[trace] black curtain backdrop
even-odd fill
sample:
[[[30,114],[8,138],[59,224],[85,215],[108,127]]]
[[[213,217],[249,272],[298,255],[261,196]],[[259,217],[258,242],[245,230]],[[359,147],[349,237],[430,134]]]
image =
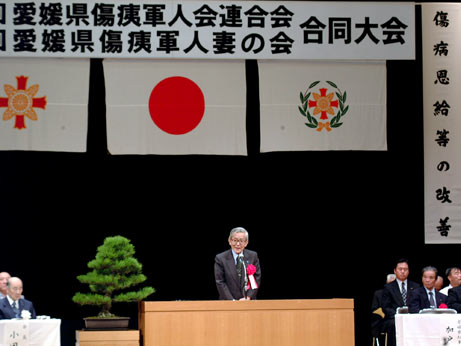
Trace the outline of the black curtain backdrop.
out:
[[[0,194],[1,236],[0,269],[23,279],[25,297],[33,301],[38,314],[62,319],[62,345],[75,345],[75,329],[82,328],[82,318],[97,314],[97,309],[79,306],[71,302],[72,294],[89,289],[77,281],[76,276],[88,272],[87,263],[93,259],[105,237],[119,234],[130,238],[148,279],[146,283],[158,290],[147,300],[217,300],[213,269],[215,255],[228,248],[227,235],[234,226],[244,226],[250,233],[249,248],[259,252],[262,269],[262,282],[258,299],[292,299],[353,298],[355,302],[356,346],[370,344],[370,307],[373,291],[382,287],[397,258],[406,256],[410,261],[410,279],[419,282],[422,266],[433,265],[443,272],[448,266],[459,265],[459,245],[424,245],[423,118],[419,10],[417,12],[417,59],[413,61],[387,61],[387,127],[388,151],[355,151],[259,153],[259,101],[257,61],[247,61],[247,135],[249,156],[245,157],[219,156],[171,156],[149,155],[112,156],[106,151],[105,96],[102,60],[92,59],[90,81],[88,147],[87,153],[0,152]],[[114,306],[114,312],[133,317],[132,327],[137,327],[137,306],[120,304]]]

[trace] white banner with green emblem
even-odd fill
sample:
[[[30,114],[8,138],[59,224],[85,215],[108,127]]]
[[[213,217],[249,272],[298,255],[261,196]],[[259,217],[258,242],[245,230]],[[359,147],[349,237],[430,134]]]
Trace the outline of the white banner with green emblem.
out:
[[[333,61],[329,62],[311,61],[258,61],[259,68],[261,120],[261,151],[342,150],[387,150],[386,129],[386,65],[384,61],[360,62]]]

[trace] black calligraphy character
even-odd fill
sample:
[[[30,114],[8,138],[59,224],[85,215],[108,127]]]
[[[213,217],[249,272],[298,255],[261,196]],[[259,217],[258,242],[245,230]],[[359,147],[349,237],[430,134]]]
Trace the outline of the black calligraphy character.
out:
[[[201,43],[199,39],[199,31],[194,31],[194,38],[192,44],[183,51],[187,54],[195,47],[198,47],[202,52],[206,54],[209,50],[204,47]]]
[[[216,25],[215,23],[218,13],[205,4],[197,10],[192,13],[195,15],[196,23],[196,27],[200,27],[209,26],[213,27]]]
[[[440,226],[437,226],[437,230],[439,231],[441,236],[443,236],[447,237],[448,235],[448,233],[451,227],[452,226],[448,224],[449,218],[450,217],[445,217],[445,219],[441,219],[439,220]]]
[[[445,161],[441,161],[437,166],[437,170],[441,172],[444,171],[446,172],[447,171],[450,169],[450,165],[449,162]]]
[[[344,40],[345,45],[351,43],[351,18],[329,18],[329,43],[331,44],[335,40]]]
[[[85,25],[89,25],[89,20],[88,22],[89,17],[88,13],[87,4],[85,3],[74,3],[71,5],[67,5],[66,8],[66,14],[68,19],[66,23],[66,25],[70,25],[74,21],[76,26],[80,26],[80,21],[82,21]]]
[[[433,20],[434,21],[436,26],[444,27],[448,27],[449,23],[448,14],[447,12],[439,11],[438,10]]]
[[[267,12],[259,6],[258,5],[254,5],[254,6],[244,13],[248,18],[248,27],[259,27],[264,28],[265,26],[265,16],[267,16],[269,12]]]
[[[57,25],[62,25],[62,18],[63,14],[62,9],[62,5],[59,3],[50,3],[48,6],[43,3],[41,3],[40,7],[40,11],[39,15],[41,19],[40,18],[39,24],[42,25],[50,26]]]
[[[5,24],[6,20],[5,13],[5,8],[6,4],[2,3],[1,5],[0,3],[0,24]]]
[[[5,51],[6,49],[5,34],[5,30],[0,30],[0,51]]]
[[[448,116],[449,110],[451,108],[449,104],[445,101],[447,100],[444,100],[440,103],[438,100],[434,105],[433,103],[434,111],[434,116],[441,114],[445,116]]]
[[[113,12],[114,8],[114,4],[108,4],[96,3],[91,12],[94,18],[94,26],[110,26],[110,27],[114,26],[115,20],[115,16]]]
[[[65,35],[64,30],[60,29],[62,30],[51,30],[49,33],[48,30],[44,30],[43,34],[42,35],[42,44],[43,46],[42,51],[45,52],[65,52]]]
[[[435,52],[434,55],[436,55],[443,56],[441,55],[447,56],[448,54],[448,43],[441,41],[441,42],[434,45],[433,51]]]
[[[137,32],[130,32],[129,35],[128,45],[129,44],[128,52],[132,52],[137,53],[142,50],[143,50],[148,53],[152,53],[151,44],[151,32],[145,31],[141,31]]]
[[[442,203],[452,203],[452,202],[449,197],[451,191],[449,190],[444,186],[443,188],[440,188],[436,190],[436,199]]]
[[[440,83],[440,84],[444,85],[448,85],[450,80],[447,75],[448,75],[448,71],[444,69],[442,70],[437,71],[437,78],[434,82],[434,84]]]
[[[301,29],[302,28],[307,30],[304,30],[304,42],[305,44],[310,43],[319,43],[319,44],[323,43],[323,29],[327,26],[321,22],[315,17],[311,16],[308,20],[301,24],[300,25]],[[314,38],[309,38],[310,34],[314,36]]]
[[[35,25],[34,18],[35,13],[36,15],[36,8],[34,3],[16,3],[14,4],[13,13],[15,16],[13,19],[13,23],[15,26],[20,25]]]
[[[119,10],[118,16],[119,20],[118,21],[118,26],[126,26],[130,24],[135,24],[133,25],[140,26],[141,24],[141,20],[139,15],[140,9],[140,5],[129,4],[127,5],[122,5],[118,6],[118,12]]]
[[[447,136],[449,132],[449,131],[446,130],[445,129],[441,130],[437,130],[437,134],[438,136],[435,140],[439,145],[440,146],[446,147],[450,139]]]
[[[241,14],[242,7],[240,6],[232,5],[228,6],[220,5],[221,10],[222,9],[226,9],[226,14],[221,14],[219,15],[221,19],[220,27],[226,26],[229,27],[242,27],[242,23]]]
[[[101,36],[100,37],[100,41],[102,44],[102,52],[105,53],[121,53],[123,44],[122,41],[122,31],[104,30]]]
[[[383,35],[388,36],[383,40],[383,44],[388,44],[397,43],[404,44],[405,42],[404,38],[405,32],[403,29],[405,29],[408,27],[403,23],[396,17],[391,17],[388,21],[381,25],[382,28],[388,30],[383,30]]]
[[[213,39],[214,44],[213,46],[215,55],[216,54],[226,54],[224,53],[234,54],[235,44],[235,33],[233,32],[228,32],[224,31],[222,32],[217,32],[213,33]]]
[[[283,27],[287,27],[287,28],[291,27],[291,23],[294,13],[288,10],[285,6],[281,5],[274,10],[275,11],[270,12],[272,24],[272,28]]]
[[[146,25],[152,25],[150,26],[155,27],[158,25],[162,25],[166,24],[164,20],[164,14],[165,6],[163,3],[162,5],[158,4],[145,4],[144,3],[143,8],[145,11],[145,21],[142,23]]]
[[[177,11],[175,16],[168,24],[169,27],[173,26],[180,18],[184,24],[189,27],[191,27],[193,24],[188,20],[186,18],[183,13],[182,8],[182,4],[178,4],[177,7]]]
[[[159,40],[159,46],[156,51],[163,51],[168,54],[172,52],[173,51],[179,51],[179,47],[177,45],[177,38],[179,35],[179,31],[159,31],[158,30],[157,35],[160,39]]]
[[[373,34],[372,29],[374,29],[378,28],[378,24],[374,24],[370,23],[370,19],[369,17],[365,17],[365,23],[361,24],[359,23],[354,26],[357,28],[361,28],[363,29],[362,34],[354,41],[358,44],[359,43],[367,36],[371,39],[373,43],[378,44],[380,40]]]
[[[15,30],[14,34],[13,35],[13,39],[15,43],[13,49],[16,52],[27,51],[31,52],[35,52],[36,50],[34,44],[36,40],[36,36],[35,31],[34,29],[28,29],[26,30]]]
[[[265,45],[264,38],[260,34],[252,33],[243,38],[242,43],[242,50],[246,53],[250,51],[253,51],[254,55],[262,51]]]
[[[294,40],[292,39],[283,32],[279,32],[277,35],[270,39],[271,43],[271,50],[272,54],[291,54],[291,50]]]
[[[94,49],[93,48],[94,44],[92,41],[92,30],[77,30],[77,32],[72,32],[71,39],[72,51],[74,52],[80,48],[80,52],[83,53],[87,50],[88,50],[93,53]]]

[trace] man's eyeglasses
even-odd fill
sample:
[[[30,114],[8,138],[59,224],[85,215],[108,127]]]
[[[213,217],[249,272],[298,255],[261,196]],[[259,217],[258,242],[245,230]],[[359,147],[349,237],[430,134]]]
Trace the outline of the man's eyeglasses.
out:
[[[248,240],[244,239],[231,238],[231,242],[234,243],[238,243],[242,244],[248,242],[246,241]]]

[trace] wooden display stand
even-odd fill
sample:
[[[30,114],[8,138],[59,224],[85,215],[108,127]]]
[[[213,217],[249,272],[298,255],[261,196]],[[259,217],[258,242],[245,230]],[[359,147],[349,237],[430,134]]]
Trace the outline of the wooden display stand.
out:
[[[249,345],[253,346],[288,345],[331,346],[354,346],[354,303],[352,299],[322,299],[320,300],[265,300],[243,301],[186,301],[164,302],[143,302],[141,305],[139,325],[142,333],[144,346],[183,345],[194,346]]]
[[[125,330],[117,331],[113,330],[107,331],[90,331],[86,330],[84,331],[76,331],[76,346],[140,346],[140,335],[139,330]]]

